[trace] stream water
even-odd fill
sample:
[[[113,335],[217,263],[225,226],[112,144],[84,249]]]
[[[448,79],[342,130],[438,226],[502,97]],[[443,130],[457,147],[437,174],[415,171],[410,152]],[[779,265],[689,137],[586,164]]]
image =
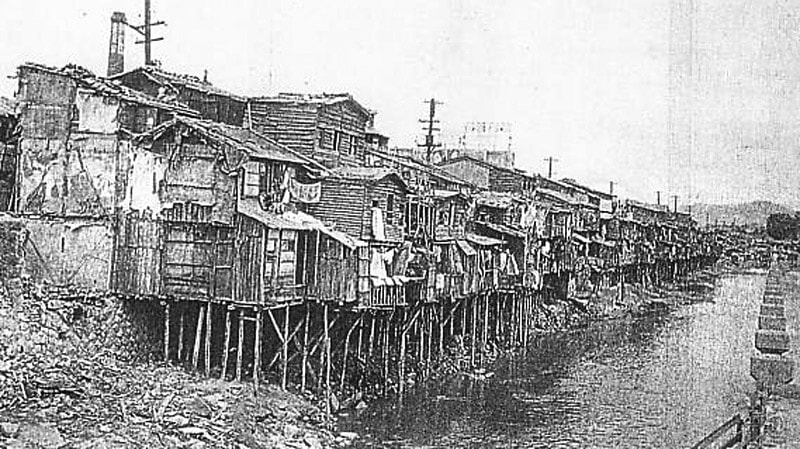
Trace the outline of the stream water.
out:
[[[378,402],[360,414],[341,419],[339,428],[360,433],[359,447],[495,447],[554,448],[689,447],[745,406],[747,395],[754,387],[748,371],[759,301],[764,285],[764,274],[729,274],[718,278],[706,301],[685,305],[668,312],[640,317],[592,323],[585,328],[537,337],[528,351],[497,362],[489,379],[479,381],[462,374],[414,389],[401,403],[395,399]]]

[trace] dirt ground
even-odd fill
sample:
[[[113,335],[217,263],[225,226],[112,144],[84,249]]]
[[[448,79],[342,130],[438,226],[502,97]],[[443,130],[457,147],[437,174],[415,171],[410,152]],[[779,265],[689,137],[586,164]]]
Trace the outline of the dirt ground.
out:
[[[5,281],[0,290],[0,448],[121,448],[125,447],[178,448],[319,448],[348,445],[355,435],[333,433],[331,423],[311,398],[283,391],[274,386],[227,382],[201,377],[179,366],[168,365],[154,360],[151,337],[137,327],[147,321],[147,316],[116,299],[105,297],[76,296],[66,300],[52,299],[46,288],[19,281]]]

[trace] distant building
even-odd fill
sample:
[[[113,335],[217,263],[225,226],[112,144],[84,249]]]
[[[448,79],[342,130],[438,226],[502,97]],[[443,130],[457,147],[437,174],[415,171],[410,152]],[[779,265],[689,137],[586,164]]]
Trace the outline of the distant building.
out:
[[[469,156],[505,168],[513,168],[515,163],[514,153],[512,149],[512,125],[507,122],[470,122],[465,124],[462,132],[459,136],[455,149],[448,150],[449,157],[460,156]]]
[[[379,151],[384,152],[388,151],[388,147],[389,137],[378,130],[375,126],[375,117],[378,113],[371,110],[371,115],[365,130],[365,138],[366,148],[373,151]]]

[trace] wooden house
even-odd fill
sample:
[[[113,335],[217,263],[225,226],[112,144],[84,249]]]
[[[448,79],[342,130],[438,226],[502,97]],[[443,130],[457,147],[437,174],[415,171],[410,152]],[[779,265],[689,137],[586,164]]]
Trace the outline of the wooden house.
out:
[[[459,156],[439,164],[440,167],[459,178],[463,179],[480,188],[498,192],[513,192],[519,194],[532,194],[536,187],[536,177],[517,169],[501,167],[469,156]]]
[[[364,165],[365,157],[365,137],[368,123],[372,120],[372,112],[364,107],[348,94],[329,94],[313,95],[284,93],[276,96],[252,98],[249,101],[249,116],[253,129],[284,145],[316,160],[329,167]]]
[[[14,211],[26,217],[31,236],[29,266],[32,276],[46,278],[55,283],[71,282],[81,287],[108,288],[112,250],[111,219],[117,206],[126,200],[128,179],[126,174],[131,162],[131,136],[148,131],[178,114],[196,114],[189,109],[161,101],[97,76],[79,66],[69,65],[59,69],[30,63],[19,66],[17,99],[19,115],[18,157],[16,167],[13,207]]]
[[[247,103],[246,98],[230,93],[215,86],[206,79],[190,75],[173,73],[154,66],[143,66],[111,77],[111,79],[127,87],[146,94],[151,97],[173,102],[177,102],[199,113],[202,118],[237,126],[245,126]]]
[[[120,293],[271,306],[309,298],[350,303],[357,301],[359,250],[367,244],[334,229],[300,210],[318,200],[321,178],[326,174],[323,167],[309,159],[250,130],[201,119],[178,117],[137,138],[136,155],[131,173],[132,195],[119,225],[115,271],[115,289]]]

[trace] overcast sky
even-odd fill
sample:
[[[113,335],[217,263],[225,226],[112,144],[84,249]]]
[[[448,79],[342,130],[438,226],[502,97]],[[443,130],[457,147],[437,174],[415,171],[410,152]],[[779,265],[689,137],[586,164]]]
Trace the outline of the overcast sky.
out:
[[[733,202],[763,198],[799,206],[800,162],[797,149],[800,66],[798,58],[800,3],[783,0],[696,0],[694,95],[680,113],[694,117],[695,134],[691,165],[691,190],[687,176],[680,189],[669,184],[668,174],[670,0],[534,0],[506,1],[407,0],[394,2],[370,0],[191,0],[152,0],[155,18],[169,23],[156,32],[167,40],[154,44],[154,55],[170,70],[201,75],[207,68],[211,82],[237,93],[257,95],[286,91],[351,93],[364,105],[379,112],[377,124],[398,146],[413,146],[426,107],[422,102],[432,96],[444,103],[440,110],[445,130],[454,131],[470,120],[512,122],[518,167],[534,172],[546,171],[545,156],[557,157],[556,176],[575,178],[604,191],[612,179],[619,194],[654,202],[657,190],[679,190],[683,203],[690,194],[694,202]],[[13,75],[17,65],[28,60],[57,66],[73,61],[103,75],[106,67],[110,12],[124,11],[131,22],[141,22],[143,0],[4,0],[0,21],[0,74]],[[135,35],[127,32],[126,68],[143,63],[141,46],[132,45]],[[13,96],[15,80],[0,79],[0,95]]]

